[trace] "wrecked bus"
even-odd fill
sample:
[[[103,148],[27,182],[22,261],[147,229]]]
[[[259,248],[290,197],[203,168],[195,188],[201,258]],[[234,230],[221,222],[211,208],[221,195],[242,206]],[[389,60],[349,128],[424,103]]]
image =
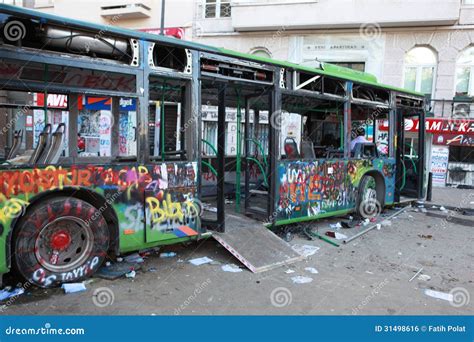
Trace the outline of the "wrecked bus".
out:
[[[225,231],[227,210],[265,221],[270,228],[356,211],[365,215],[407,198],[418,199],[423,195],[424,173],[424,131],[418,133],[417,155],[407,157],[404,146],[404,120],[413,117],[424,121],[423,95],[379,84],[374,76],[322,63],[316,67],[306,67],[165,37],[115,27],[92,24],[0,4],[0,106],[1,110],[0,165],[0,275],[13,270],[38,287],[50,287],[91,276],[106,260],[131,251],[195,240]],[[213,218],[204,209],[214,206]]]

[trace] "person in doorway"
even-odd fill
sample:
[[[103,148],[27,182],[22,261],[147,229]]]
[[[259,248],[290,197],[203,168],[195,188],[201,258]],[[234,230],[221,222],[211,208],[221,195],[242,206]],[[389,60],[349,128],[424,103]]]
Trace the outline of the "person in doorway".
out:
[[[356,138],[352,139],[350,147],[351,147],[351,151],[354,151],[354,149],[357,143],[367,143],[368,141],[365,137],[365,130],[364,128],[360,126],[355,129],[355,132]]]

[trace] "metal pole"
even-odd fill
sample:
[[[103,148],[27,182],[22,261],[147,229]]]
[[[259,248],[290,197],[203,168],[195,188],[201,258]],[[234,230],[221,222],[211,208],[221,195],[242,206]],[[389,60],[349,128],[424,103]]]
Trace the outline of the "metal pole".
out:
[[[165,1],[167,0],[162,0],[161,5],[161,24],[160,35],[164,35],[165,21]]]
[[[225,232],[225,140],[226,106],[225,102],[226,96],[226,84],[219,83],[218,88],[218,152],[217,159],[218,165],[217,172],[218,170],[217,185],[217,232]]]
[[[236,160],[236,212],[238,213],[240,212],[241,196],[241,143],[242,139],[241,134],[241,123],[242,119],[241,108],[241,96],[240,91],[241,90],[237,89],[237,137]]]

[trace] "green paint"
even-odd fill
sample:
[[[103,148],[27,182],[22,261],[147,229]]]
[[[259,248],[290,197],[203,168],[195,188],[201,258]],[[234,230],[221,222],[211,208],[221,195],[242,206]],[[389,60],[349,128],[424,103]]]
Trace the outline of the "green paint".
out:
[[[262,155],[263,161],[265,166],[267,166],[267,161],[266,156],[264,152],[263,146],[262,145],[259,141],[255,139],[251,139],[252,142],[254,142],[260,151]]]
[[[217,170],[209,163],[203,160],[201,160],[201,163],[209,168],[213,174],[217,177]]]
[[[214,146],[213,144],[208,141],[204,139],[201,139],[201,141],[208,145],[213,151],[215,154],[216,156],[217,154],[217,150]]]

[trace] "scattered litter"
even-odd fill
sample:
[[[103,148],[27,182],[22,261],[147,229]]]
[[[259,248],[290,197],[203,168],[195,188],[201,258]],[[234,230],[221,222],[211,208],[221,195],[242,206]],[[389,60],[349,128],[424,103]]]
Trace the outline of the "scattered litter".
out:
[[[221,265],[223,264],[219,261],[214,260],[209,264],[214,265]]]
[[[290,274],[295,273],[295,271],[291,269],[289,269],[285,271],[286,274]]]
[[[427,209],[426,208],[422,208],[419,210],[423,213],[427,213]]]
[[[374,273],[370,271],[366,271],[367,274],[374,274]]]
[[[365,226],[367,226],[370,222],[370,221],[367,217],[366,219],[362,221],[362,225]]]
[[[372,217],[372,219],[371,217],[369,221],[373,223],[377,221],[377,218],[376,217]]]
[[[13,297],[18,296],[24,293],[25,292],[24,288],[17,288],[12,290],[9,287],[2,290],[0,290],[0,301],[2,301]]]
[[[109,280],[114,280],[123,276],[132,270],[138,270],[141,268],[141,264],[135,263],[121,262],[123,263],[117,263],[113,264],[109,267],[101,267],[95,274],[96,277]]]
[[[146,271],[151,272],[157,272],[157,269],[153,267],[150,268]]]
[[[447,211],[447,209],[443,206],[442,205],[439,209],[441,210],[439,211]]]
[[[445,293],[429,289],[425,289],[424,293],[429,296],[435,298],[444,300],[452,302],[453,300],[453,294],[447,293]]]
[[[182,259],[178,259],[177,261],[178,263],[182,263],[185,261]]]
[[[418,276],[423,270],[423,268],[421,268],[415,273],[416,274],[412,276],[409,281],[410,282]]]
[[[105,264],[106,267],[109,267],[113,264],[109,261],[107,261]]]
[[[227,199],[225,199],[225,204],[233,204],[234,202],[234,201]]]
[[[342,226],[340,222],[338,222],[334,224],[330,224],[330,228],[333,229],[337,229],[335,230],[342,228]]]
[[[421,274],[420,276],[419,274],[418,280],[424,281],[428,281],[432,278],[430,276],[425,274]]]
[[[68,283],[62,284],[61,288],[63,289],[66,294],[73,293],[82,292],[87,290],[85,284],[81,282],[82,283]]]
[[[342,227],[347,229],[348,228],[353,228],[354,226],[354,222],[353,224],[352,220],[351,218],[351,222],[349,222],[341,221],[341,225]]]
[[[123,262],[124,259],[121,257],[117,257],[116,260],[118,262]]]
[[[347,236],[341,233],[335,232],[335,238],[338,240],[342,240],[347,238]]]
[[[332,231],[328,231],[324,233],[326,234],[325,235],[329,237],[336,238],[336,233]]]
[[[160,253],[159,257],[162,258],[171,258],[176,256],[178,254],[174,252],[163,252],[165,253]]]
[[[389,220],[383,220],[380,224],[383,226],[391,226],[392,224],[393,223]]]
[[[434,209],[438,209],[438,207],[434,205],[430,208]]]
[[[306,267],[305,270],[313,274],[317,274],[319,273],[318,270],[312,267]]]
[[[304,245],[294,244],[292,247],[292,249],[301,255],[305,257],[308,257],[314,255],[320,248],[320,247],[309,245]]]
[[[221,268],[223,271],[228,272],[235,273],[242,272],[242,269],[237,266],[238,265],[232,264],[225,264],[227,265],[222,265]]]
[[[144,261],[144,260],[138,253],[134,253],[129,255],[124,258],[125,261],[131,263],[143,263]]]
[[[377,224],[376,227],[377,230],[380,230],[382,226],[381,224]]]
[[[196,266],[202,265],[204,264],[211,263],[213,260],[207,257],[200,257],[202,258],[197,258],[189,260],[190,263]]]
[[[209,205],[210,204],[204,203],[203,202],[202,207],[203,209],[210,212],[217,213],[217,208]]]
[[[131,270],[131,271],[125,274],[126,278],[132,278],[132,279],[136,277],[136,272],[135,270]]]
[[[427,235],[419,234],[418,237],[425,239],[432,239],[433,236],[431,235]]]
[[[402,252],[397,252],[399,253],[397,254],[401,256],[402,254]]]
[[[303,276],[296,276],[291,278],[293,282],[293,283],[298,284],[303,284],[310,283],[314,280],[312,278]]]

